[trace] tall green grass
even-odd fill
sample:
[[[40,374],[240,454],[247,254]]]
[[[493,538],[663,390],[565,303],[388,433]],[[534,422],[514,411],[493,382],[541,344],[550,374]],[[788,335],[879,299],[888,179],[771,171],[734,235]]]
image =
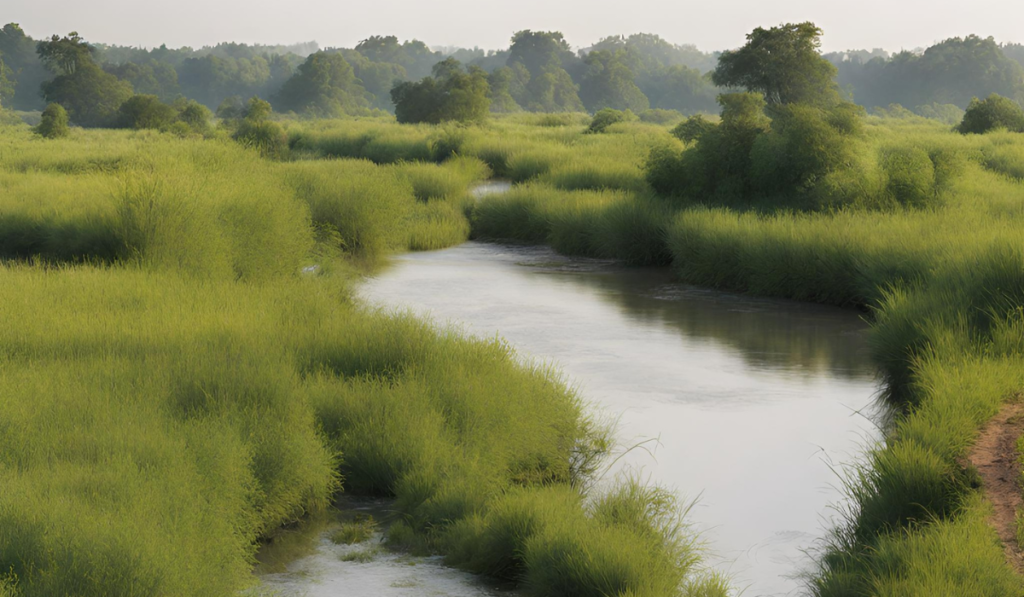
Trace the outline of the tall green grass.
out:
[[[594,195],[537,184],[521,186],[506,196],[485,198],[474,212],[473,230],[478,237],[547,244],[564,253],[622,258],[641,263],[671,263],[683,280],[707,286],[867,309],[874,321],[872,347],[888,386],[887,395],[897,412],[884,444],[872,450],[847,484],[852,506],[825,546],[808,586],[818,595],[1019,595],[1023,585],[1004,560],[998,541],[985,521],[988,510],[980,498],[976,476],[962,464],[980,426],[1024,386],[1024,319],[1020,315],[1024,299],[1024,189],[1018,172],[1024,172],[1024,140],[1006,133],[963,137],[935,124],[867,120],[865,175],[860,181],[829,181],[847,206],[800,213],[768,203],[740,203],[734,208],[644,200],[642,192]],[[648,246],[631,258],[630,248]]]
[[[667,493],[630,482],[590,501],[584,495],[609,446],[608,431],[594,424],[555,371],[527,366],[503,342],[470,340],[409,317],[361,309],[350,299],[350,271],[396,251],[444,247],[469,235],[470,186],[489,173],[482,160],[447,150],[462,143],[462,131],[426,129],[431,152],[446,151],[445,160],[303,159],[275,163],[226,140],[186,140],[148,133],[77,131],[67,140],[44,146],[22,129],[11,129],[0,141],[0,321],[0,561],[0,594],[21,597],[60,595],[222,596],[249,587],[256,545],[273,530],[327,506],[337,490],[394,497],[393,542],[449,554],[451,562],[494,575],[458,558],[478,548],[477,521],[492,521],[513,495],[550,511],[516,577],[521,586],[539,594],[651,596],[725,594],[721,580],[703,573],[699,554]],[[405,145],[377,134],[377,146],[416,153],[420,140]],[[323,157],[302,146],[292,157]],[[622,191],[589,191],[593,197]]]

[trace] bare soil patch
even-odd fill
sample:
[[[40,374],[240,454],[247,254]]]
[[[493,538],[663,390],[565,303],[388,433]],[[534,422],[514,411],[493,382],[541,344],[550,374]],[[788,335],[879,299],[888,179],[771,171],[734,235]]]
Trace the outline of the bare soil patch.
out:
[[[986,498],[992,503],[994,512],[990,520],[1004,546],[1004,552],[1009,563],[1020,573],[1024,574],[1024,554],[1018,544],[1016,534],[1016,514],[1022,503],[1021,470],[1016,447],[1017,440],[1024,431],[1024,403],[1018,398],[1004,405],[999,412],[983,429],[968,458],[981,477]]]

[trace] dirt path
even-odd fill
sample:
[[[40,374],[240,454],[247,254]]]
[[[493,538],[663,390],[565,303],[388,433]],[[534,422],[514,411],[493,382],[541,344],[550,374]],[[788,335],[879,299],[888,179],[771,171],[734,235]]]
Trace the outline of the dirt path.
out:
[[[1022,502],[1022,489],[1019,482],[1021,471],[1016,448],[1017,439],[1024,433],[1024,403],[1018,399],[1005,404],[997,415],[982,430],[977,442],[972,449],[968,457],[971,464],[976,468],[982,479],[985,495],[993,504],[994,513],[990,520],[1003,544],[1006,557],[1018,572],[1024,574],[1024,555],[1016,539],[1016,513]]]

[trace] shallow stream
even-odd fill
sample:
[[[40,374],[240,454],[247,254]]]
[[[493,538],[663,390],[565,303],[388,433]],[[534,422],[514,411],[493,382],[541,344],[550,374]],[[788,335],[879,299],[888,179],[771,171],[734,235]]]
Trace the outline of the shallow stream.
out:
[[[482,337],[503,336],[524,359],[555,363],[596,412],[617,421],[618,439],[623,446],[641,445],[618,460],[616,469],[640,470],[651,482],[674,489],[687,500],[697,500],[687,516],[709,547],[709,562],[729,576],[745,597],[802,594],[799,575],[814,564],[807,551],[818,547],[843,504],[840,476],[845,464],[858,460],[866,447],[880,438],[875,398],[880,387],[866,350],[866,324],[856,311],[711,291],[677,283],[668,270],[627,268],[613,262],[564,258],[545,248],[514,247],[471,242],[448,250],[405,255],[359,290],[361,298],[370,305],[411,311]],[[464,574],[444,568],[435,560],[382,555],[369,564],[341,561],[342,551],[320,533],[314,555],[298,559],[263,579],[286,595],[491,595],[498,591]]]

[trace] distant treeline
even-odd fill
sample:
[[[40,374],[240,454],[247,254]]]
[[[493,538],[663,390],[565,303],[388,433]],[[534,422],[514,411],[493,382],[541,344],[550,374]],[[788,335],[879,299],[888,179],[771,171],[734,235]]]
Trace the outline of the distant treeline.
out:
[[[956,122],[973,97],[984,98],[994,93],[1010,98],[1020,103],[1024,102],[1024,44],[997,44],[994,39],[971,35],[964,38],[950,38],[922,51],[903,51],[893,54],[877,49],[829,53],[824,56],[838,68],[837,81],[854,102],[869,108],[898,109],[896,105],[923,116]]]
[[[507,51],[452,48],[437,52],[419,40],[400,42],[395,36],[373,36],[350,48],[321,48],[314,42],[289,46],[267,46],[226,43],[200,49],[158,47],[151,50],[87,43],[76,34],[39,41],[31,39],[16,23],[0,29],[0,60],[10,85],[6,94],[0,90],[3,105],[19,110],[39,110],[55,97],[47,97],[46,83],[73,74],[43,58],[46,44],[82,45],[82,51],[67,51],[128,85],[135,94],[153,95],[168,103],[182,97],[197,101],[214,110],[256,95],[271,101],[276,111],[322,116],[370,113],[374,110],[395,111],[390,92],[400,82],[417,81],[431,74],[433,66],[451,56],[470,70],[485,72],[493,111],[595,111],[608,107],[641,111],[652,107],[690,113],[715,109],[716,89],[705,74],[716,65],[716,56],[689,46],[677,46],[651,34],[607,38],[592,47],[575,53],[560,33],[523,31],[515,34]],[[103,90],[91,89],[99,76],[81,83],[80,94],[104,95]]]
[[[662,110],[688,114],[719,111],[716,98],[722,91],[709,78],[721,54],[704,52],[691,45],[675,45],[651,33],[608,37],[589,47],[574,52],[561,33],[524,30],[513,35],[509,48],[501,51],[458,48],[432,49],[418,40],[400,42],[395,36],[372,36],[351,48],[321,48],[314,42],[284,46],[225,43],[199,49],[158,47],[147,49],[88,43],[76,34],[35,41],[13,22],[0,29],[0,106],[27,111],[41,110],[50,101],[65,105],[77,125],[111,126],[121,103],[133,94],[154,96],[166,104],[190,98],[213,110],[236,111],[253,95],[271,101],[275,110],[320,118],[396,111],[392,92],[403,83],[416,83],[433,76],[432,89],[401,88],[400,94],[415,91],[428,99],[459,92],[446,77],[437,77],[439,62],[442,73],[468,74],[464,87],[487,96],[483,112],[595,112],[607,108],[659,115]],[[995,93],[1024,102],[1024,45],[998,44],[991,38],[969,37],[949,39],[923,51],[905,51],[892,55],[877,49],[825,54],[838,69],[838,82],[850,100],[869,108],[880,107],[891,113],[899,107],[929,117],[957,121],[972,98]],[[71,95],[90,106],[86,117],[67,103]]]

